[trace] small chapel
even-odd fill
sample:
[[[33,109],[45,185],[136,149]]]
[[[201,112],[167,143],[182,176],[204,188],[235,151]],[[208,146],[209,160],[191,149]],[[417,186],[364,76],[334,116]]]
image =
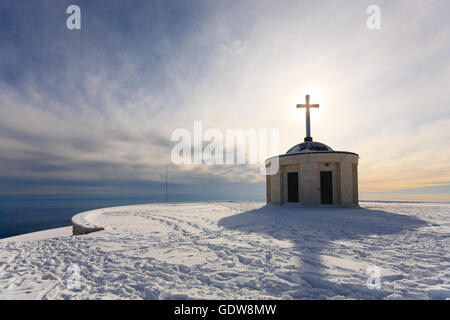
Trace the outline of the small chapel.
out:
[[[297,104],[297,108],[305,108],[306,114],[306,136],[302,142],[292,147],[284,154],[267,159],[266,167],[277,165],[279,170],[270,170],[272,174],[266,174],[266,181],[267,203],[277,204],[292,203],[308,206],[358,206],[358,154],[345,151],[335,151],[328,145],[312,140],[310,126],[310,108],[318,108],[319,104],[309,104],[310,97],[306,94],[306,104]]]

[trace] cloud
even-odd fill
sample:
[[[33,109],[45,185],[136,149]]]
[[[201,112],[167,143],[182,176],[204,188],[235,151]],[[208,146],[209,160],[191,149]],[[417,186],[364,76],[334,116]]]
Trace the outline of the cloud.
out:
[[[280,154],[303,139],[304,115],[294,107],[308,93],[322,106],[312,114],[312,131],[314,138],[336,149],[360,153],[360,184],[363,192],[385,191],[417,187],[424,183],[448,179],[450,153],[448,128],[450,124],[448,85],[450,81],[450,67],[442,64],[450,55],[448,39],[450,29],[445,14],[448,4],[440,1],[381,2],[382,30],[368,31],[365,24],[367,3],[351,2],[346,4],[331,2],[286,1],[282,4],[271,1],[208,2],[122,1],[94,2],[81,0],[82,30],[74,31],[65,30],[65,9],[70,2],[41,1],[30,3],[3,1],[0,12],[5,12],[0,37],[0,152],[1,177],[10,181],[23,181],[23,191],[29,179],[63,181],[74,181],[78,191],[92,183],[92,192],[101,192],[98,181],[137,181],[164,182],[164,166],[170,162],[171,132],[178,128],[192,129],[194,120],[202,120],[204,129],[253,128],[280,128]],[[264,180],[253,166],[171,166],[172,182],[195,192],[213,192],[220,197],[227,190],[236,190],[236,184],[261,190]],[[47,184],[47,192],[58,192],[58,187]],[[16,183],[15,193],[22,189]]]

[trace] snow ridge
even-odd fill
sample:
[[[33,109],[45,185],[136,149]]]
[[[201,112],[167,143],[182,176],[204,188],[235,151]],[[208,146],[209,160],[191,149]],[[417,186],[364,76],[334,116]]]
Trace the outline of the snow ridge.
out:
[[[90,233],[92,232],[104,230],[104,227],[99,225],[95,222],[99,215],[104,214],[108,209],[96,209],[98,210],[93,210],[80,213],[72,217],[73,235],[78,235]]]

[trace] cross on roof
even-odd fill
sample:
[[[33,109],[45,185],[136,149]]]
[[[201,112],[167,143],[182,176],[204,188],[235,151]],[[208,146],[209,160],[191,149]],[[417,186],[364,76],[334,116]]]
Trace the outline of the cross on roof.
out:
[[[312,139],[310,131],[310,108],[318,108],[319,106],[319,104],[311,104],[309,103],[310,99],[310,95],[306,95],[305,100],[306,100],[306,104],[297,104],[296,108],[305,108],[306,110],[306,134],[305,141],[312,141]]]

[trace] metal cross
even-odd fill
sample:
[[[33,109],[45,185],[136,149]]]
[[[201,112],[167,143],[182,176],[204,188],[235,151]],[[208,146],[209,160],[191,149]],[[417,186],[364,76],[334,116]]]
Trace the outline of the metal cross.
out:
[[[306,104],[297,104],[296,108],[306,108],[306,136],[305,141],[312,141],[310,129],[310,108],[318,108],[319,106],[319,104],[311,104],[309,103],[310,99],[310,95],[306,95],[305,100],[306,100]]]

